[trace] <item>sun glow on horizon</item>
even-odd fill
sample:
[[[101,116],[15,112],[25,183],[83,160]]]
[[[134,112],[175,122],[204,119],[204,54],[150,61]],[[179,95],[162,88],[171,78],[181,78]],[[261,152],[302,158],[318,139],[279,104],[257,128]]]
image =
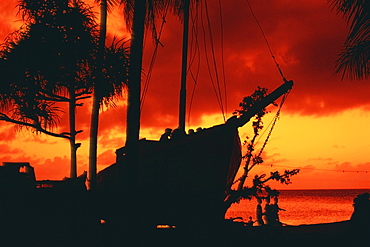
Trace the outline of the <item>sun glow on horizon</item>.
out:
[[[308,189],[321,188],[370,188],[370,160],[366,154],[370,146],[366,141],[370,139],[370,132],[360,130],[366,130],[370,119],[370,113],[359,108],[345,111],[332,116],[316,117],[283,114],[278,121],[266,148],[264,166],[260,166],[256,171],[263,172],[275,170],[280,170],[300,168],[301,172],[292,178],[292,184],[288,186],[275,185],[278,187],[288,189],[295,188],[304,188]],[[261,143],[265,140],[261,137]]]
[[[280,189],[350,188],[370,188],[370,161],[366,155],[370,145],[365,140],[370,140],[370,133],[365,131],[370,120],[370,113],[359,108],[346,111],[336,115],[323,117],[313,117],[282,114],[273,131],[264,153],[264,163],[252,170],[251,174],[269,173],[274,170],[301,168],[301,172],[292,178],[292,184],[288,186],[276,184],[273,185]],[[5,152],[13,154],[11,159],[6,158],[11,156],[3,156],[0,162],[15,161],[31,161],[31,165],[35,166],[36,174],[40,174],[37,179],[58,178],[54,176],[60,174],[58,179],[68,176],[69,145],[66,141],[42,135],[37,136],[23,131],[15,134],[23,137],[28,136],[25,141],[17,142],[18,138],[11,140],[12,146],[17,148]],[[115,150],[124,145],[125,134],[119,129],[101,132],[103,135],[99,138],[100,148],[99,154],[105,154],[98,166],[100,170],[113,163],[115,159]],[[208,128],[223,122],[223,117],[218,114],[206,115],[202,117],[199,125],[191,126],[194,130],[198,127]],[[87,170],[88,144],[87,140],[82,140],[82,147],[78,150],[79,174]],[[164,129],[160,127],[156,128],[142,128],[141,136],[153,140],[158,140]],[[239,129],[241,141],[247,136],[251,136],[253,132],[251,122]],[[267,133],[265,131],[257,145],[257,152],[265,140]],[[264,120],[266,130],[274,113]],[[45,167],[46,163],[54,163],[53,168]],[[56,169],[60,170],[56,175],[50,174]]]

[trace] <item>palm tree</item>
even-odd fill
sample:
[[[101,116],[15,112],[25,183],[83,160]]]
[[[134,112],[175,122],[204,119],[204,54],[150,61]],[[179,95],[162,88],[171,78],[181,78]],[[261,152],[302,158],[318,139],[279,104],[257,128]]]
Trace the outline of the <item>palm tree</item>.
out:
[[[140,100],[141,86],[140,88],[141,78],[143,47],[144,31],[145,27],[149,27],[152,31],[155,39],[156,32],[155,23],[154,25],[155,18],[169,8],[171,8],[174,13],[180,17],[183,13],[184,7],[189,0],[122,0],[121,4],[124,4],[124,8],[127,26],[131,27],[130,61],[128,91],[128,99],[126,135],[126,148],[128,157],[132,157],[131,163],[136,165],[138,157],[138,144],[140,128]]]
[[[93,99],[93,104],[91,117],[90,134],[89,170],[88,176],[89,188],[91,190],[95,190],[96,186],[97,158],[97,146],[98,132],[99,110],[102,105],[110,106],[115,106],[114,102],[116,98],[122,95],[123,89],[127,84],[128,76],[128,66],[129,62],[128,55],[128,48],[123,40],[116,41],[114,39],[109,47],[104,46],[103,55],[103,59],[98,59],[98,68],[95,73],[96,75],[96,82],[93,89],[94,94]]]
[[[99,115],[99,111],[103,96],[100,93],[103,88],[101,84],[102,76],[100,72],[97,76],[97,82],[94,86],[94,91],[92,109],[90,127],[90,135],[89,158],[89,171],[88,175],[89,187],[90,190],[94,190],[96,186],[97,160],[97,143],[98,137]],[[97,71],[101,72],[103,64],[104,57],[106,36],[107,28],[107,14],[108,10],[119,3],[119,0],[96,0],[100,5],[100,22],[99,39],[99,43],[97,55]]]
[[[70,178],[77,177],[77,163],[76,152],[80,144],[76,142],[76,136],[80,131],[76,130],[75,109],[80,105],[79,101],[89,97],[89,90],[91,78],[91,64],[94,59],[93,55],[96,46],[95,23],[92,17],[92,13],[86,5],[81,4],[77,8],[68,6],[68,0],[62,1],[20,1],[19,7],[25,21],[25,28],[15,33],[3,47],[2,57],[6,58],[6,62],[14,71],[4,82],[11,86],[13,94],[5,96],[12,102],[21,107],[18,113],[18,119],[3,114],[0,119],[33,128],[37,131],[69,140],[71,151],[71,163]],[[69,133],[53,133],[40,123],[32,112],[37,112],[35,106],[47,110],[51,113],[53,102],[64,102],[68,103],[69,121]],[[21,95],[25,102],[18,102]],[[23,96],[27,93],[27,97]]]
[[[370,74],[370,51],[369,53],[370,43],[369,37],[370,29],[370,2],[366,0],[329,0],[333,8],[336,9],[338,13],[342,13],[343,16],[350,25],[350,31],[345,42],[344,47],[339,56],[339,58],[336,62],[336,73],[342,72],[342,77],[346,76],[351,79],[367,79]]]
[[[144,32],[145,28],[150,28],[153,32],[154,38],[156,34],[154,22],[156,16],[160,15],[170,5],[178,7],[182,1],[176,0],[122,0],[120,3],[124,5],[125,19],[127,26],[131,28],[130,54],[129,57],[130,65],[128,69],[129,74],[128,87],[128,100],[126,126],[126,142],[125,149],[126,149],[127,173],[131,175],[126,178],[130,181],[125,181],[126,187],[122,188],[118,186],[121,194],[123,195],[122,191],[127,191],[125,198],[114,197],[115,203],[120,209],[125,203],[128,214],[121,211],[113,213],[114,217],[112,220],[119,224],[122,223],[128,227],[127,231],[133,231],[132,238],[136,235],[136,230],[140,228],[140,207],[141,203],[127,203],[127,199],[131,201],[136,199],[141,200],[140,195],[142,195],[141,186],[139,177],[140,171],[138,150],[140,125],[140,104],[142,63]],[[110,212],[113,209],[109,208]]]
[[[126,13],[132,13],[126,10],[131,9],[133,10],[131,39],[130,48],[130,62],[129,71],[128,94],[128,99],[126,129],[126,144],[128,156],[132,162],[131,168],[134,168],[134,165],[137,164],[138,158],[138,145],[140,126],[140,105],[141,83],[142,60],[143,52],[144,29],[147,0],[140,0],[134,1],[128,0],[124,1]],[[131,18],[126,18],[126,22],[130,23]]]

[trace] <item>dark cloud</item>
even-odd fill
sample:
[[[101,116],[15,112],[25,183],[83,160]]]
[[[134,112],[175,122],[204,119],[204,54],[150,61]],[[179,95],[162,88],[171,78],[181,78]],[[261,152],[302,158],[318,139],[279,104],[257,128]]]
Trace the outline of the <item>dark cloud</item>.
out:
[[[53,180],[59,180],[69,176],[70,163],[68,158],[65,156],[61,157],[57,156],[51,159],[42,160],[33,162],[31,160],[31,165],[33,165],[35,169],[36,176],[38,180],[44,180],[48,179]],[[79,174],[81,170],[82,169],[78,169]]]
[[[328,115],[347,109],[369,104],[368,92],[370,88],[370,81],[353,81],[341,80],[340,75],[334,75],[335,62],[348,32],[348,28],[344,20],[332,10],[326,2],[282,1],[269,2],[267,7],[264,1],[251,1],[254,12],[264,32],[277,61],[287,78],[295,80],[295,85],[286,104],[286,111],[303,115]],[[207,6],[208,14],[204,3],[198,5],[198,21],[191,31],[189,59],[192,63],[188,80],[188,107],[192,124],[199,124],[200,115],[208,114],[221,114],[222,110],[215,93],[220,88],[225,115],[229,117],[243,97],[252,93],[258,86],[267,87],[271,90],[280,85],[282,81],[260,30],[250,11],[246,1],[238,0],[231,3],[222,1],[222,24],[217,1],[209,1]],[[178,19],[168,13],[160,41],[165,47],[159,46],[153,71],[148,70],[154,47],[150,32],[147,32],[144,60],[144,68],[143,85],[150,73],[150,81],[142,112],[142,126],[171,127],[175,127],[177,123],[180,76],[182,34],[181,25]],[[123,108],[115,108],[101,115],[101,129],[112,128],[115,124],[124,125],[125,120]],[[85,104],[84,108],[78,111],[79,128],[85,131],[78,137],[84,139],[88,138],[89,121],[90,115],[89,104]],[[124,22],[116,13],[111,15],[109,21],[117,30],[108,29],[110,40],[113,35],[125,35],[123,25],[117,27],[116,23]],[[3,18],[8,25],[2,25],[10,30],[11,22],[18,18],[12,10],[4,13]],[[211,48],[213,48],[219,79],[217,83]],[[61,122],[61,131],[67,131],[66,115]],[[15,0],[13,5],[8,2],[1,5],[6,9],[16,5]],[[222,52],[224,56],[225,86],[224,84],[222,62]],[[204,33],[208,34],[210,26],[212,33],[212,43]],[[5,37],[7,31],[3,28],[1,35]],[[204,49],[207,48],[208,68]],[[193,78],[197,78],[195,85]]]
[[[328,115],[347,109],[369,104],[368,92],[370,88],[370,81],[355,81],[341,80],[340,75],[334,75],[335,62],[345,39],[348,27],[342,19],[333,12],[328,4],[316,2],[296,2],[274,1],[267,9],[264,1],[255,1],[252,5],[279,64],[287,78],[295,80],[295,85],[286,104],[286,111],[303,115]],[[235,1],[231,4],[223,4],[224,44],[224,54],[228,101],[226,114],[230,114],[237,106],[242,97],[251,94],[257,86],[269,87],[273,91],[281,82],[281,78],[272,60],[262,35],[245,2],[246,1]],[[142,124],[154,125],[171,118],[172,125],[176,125],[176,117],[178,110],[178,100],[180,75],[181,29],[176,19],[168,18],[161,40],[165,47],[160,47],[151,81],[150,88],[145,103],[142,116]],[[202,58],[193,65],[191,69],[194,74],[199,63],[202,71],[197,82],[191,111],[193,120],[204,114],[220,113],[213,87],[210,81],[203,50]],[[208,4],[211,25],[219,75],[221,75],[220,23],[214,19],[219,17],[217,8],[209,8],[218,4]],[[204,46],[202,34],[198,34],[197,39],[202,50]],[[193,86],[192,79],[189,75],[188,93],[191,94]],[[151,42],[147,41],[146,51],[149,52]],[[244,7],[236,7],[237,3]],[[210,49],[209,41],[206,46]],[[210,58],[211,68],[213,62]],[[222,79],[220,79],[223,91]]]
[[[16,30],[13,28],[19,27],[21,22],[18,21],[22,18],[18,14],[17,16],[18,8],[15,6],[17,5],[17,1],[2,1],[0,4],[1,13],[0,17],[0,21],[3,25],[0,25],[0,42],[2,43],[7,35]]]
[[[53,180],[62,179],[69,176],[69,158],[65,157],[59,157],[57,156],[52,159],[44,159],[40,157],[38,158],[24,154],[22,151],[17,152],[15,149],[13,152],[6,154],[0,154],[0,162],[29,162],[35,169],[36,180],[44,180],[49,179]]]
[[[0,126],[1,136],[0,141],[4,142],[9,141],[11,141],[15,139],[16,138],[15,133],[16,133],[16,129],[13,125],[13,124],[2,122],[0,122]]]
[[[295,81],[294,87],[285,105],[284,111],[297,115],[321,116],[334,114],[347,109],[361,107],[365,110],[370,110],[370,80],[357,81],[341,80],[341,75],[334,74],[335,62],[342,47],[349,28],[343,19],[333,11],[326,1],[250,1],[278,63],[287,78]],[[223,30],[219,18],[218,0],[210,0],[207,5],[211,24],[214,53],[218,70],[220,91],[224,94],[224,87],[222,63],[222,52],[224,56],[224,64],[227,99],[223,94],[222,100],[226,116],[230,116],[244,96],[250,95],[258,86],[267,87],[271,91],[281,84],[282,80],[258,26],[244,0],[222,1]],[[149,65],[153,50],[152,36],[148,31],[145,46],[143,85],[150,74],[150,82],[142,110],[142,129],[151,127],[153,131],[161,132],[166,127],[176,128],[177,124],[178,107],[179,102],[182,30],[178,19],[168,14],[160,41],[165,47],[159,46],[153,72],[149,73]],[[192,101],[189,118],[191,125],[200,125],[202,115],[222,114],[215,93],[218,89],[212,56],[210,40],[202,34],[203,27],[206,32],[208,23],[204,5],[199,5],[198,14],[202,19],[191,32],[191,40],[189,60],[193,62],[188,75],[188,107]],[[126,114],[124,103],[118,102],[116,108],[106,109],[100,116],[100,134],[99,143],[103,149],[111,149],[99,155],[99,164],[110,164],[114,158],[114,149],[124,145]],[[63,156],[48,160],[41,160],[26,156],[18,150],[8,148],[4,142],[2,157],[15,161],[17,157],[30,160],[43,170],[41,177],[55,173],[58,178],[68,175],[68,159]],[[0,32],[0,41],[15,28],[14,21],[20,19],[16,14],[16,0],[0,2],[2,10]],[[88,140],[91,104],[87,101],[84,106],[78,108],[78,130],[84,130],[77,139]],[[125,37],[124,29],[115,25],[124,21],[115,13],[109,17],[108,36],[110,41],[114,35]],[[1,141],[12,141],[15,137],[9,124],[5,129],[1,129]],[[68,116],[63,114],[58,131],[68,131]],[[276,153],[265,158],[277,164],[287,161]],[[318,171],[303,169],[299,176],[305,179]],[[209,69],[205,56],[205,39],[209,64]],[[344,169],[345,165],[341,164],[337,169]],[[210,69],[214,84],[213,86],[209,71]],[[195,87],[194,98],[190,98]],[[338,180],[342,177],[332,176]],[[197,35],[192,31],[199,30]],[[109,29],[113,25],[116,29]],[[320,177],[325,178],[320,172]]]
[[[308,161],[331,161],[334,159],[332,158],[328,158],[319,157],[315,158],[310,158],[306,160]]]
[[[115,163],[115,154],[113,149],[111,149],[106,151],[105,151],[99,155],[98,156],[98,164],[101,164],[102,166],[103,167],[99,167],[99,171],[100,170],[111,164]]]
[[[0,144],[0,155],[17,155],[22,154],[22,150],[18,149],[19,148],[12,148],[7,145],[8,144]]]

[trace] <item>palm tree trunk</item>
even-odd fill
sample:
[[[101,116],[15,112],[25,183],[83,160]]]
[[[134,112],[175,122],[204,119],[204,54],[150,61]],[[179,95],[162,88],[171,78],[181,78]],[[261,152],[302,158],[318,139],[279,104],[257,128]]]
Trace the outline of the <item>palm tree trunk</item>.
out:
[[[76,100],[75,89],[74,85],[70,85],[68,88],[70,97],[69,106],[69,117],[70,139],[70,178],[76,178],[77,176],[77,150],[80,144],[76,144],[76,134],[77,136],[76,127]],[[73,8],[78,8],[77,0],[72,0]]]
[[[77,150],[78,146],[75,141],[76,139],[76,130],[75,117],[76,99],[74,85],[70,85],[69,88],[70,101],[68,102],[69,106],[69,118],[70,138],[70,152],[71,150],[70,156],[71,154],[70,161],[70,178],[76,178],[77,176]]]
[[[97,181],[96,183],[97,175],[96,177],[97,169],[97,148],[98,132],[99,112],[100,104],[100,100],[95,91],[94,93],[91,116],[90,129],[90,136],[89,157],[89,165],[88,182],[88,186],[89,190],[95,190],[96,186]]]
[[[140,102],[141,80],[144,31],[144,25],[146,10],[146,0],[138,0],[134,2],[134,12],[130,50],[130,63],[129,70],[128,93],[127,119],[126,120],[127,125],[126,132],[126,145],[127,171],[130,175],[127,182],[130,186],[127,188],[129,200],[133,200],[138,203],[128,203],[128,209],[123,216],[122,222],[123,221],[125,230],[128,234],[132,242],[140,241],[140,227],[142,219],[140,205],[141,207],[141,203],[137,201],[143,200],[140,198],[141,192],[140,184],[139,148],[140,115]]]
[[[144,27],[146,8],[146,0],[135,0],[133,23],[130,50],[130,64],[129,71],[128,94],[127,119],[126,120],[127,124],[126,135],[126,142],[127,154],[131,157],[129,161],[137,162],[139,133],[140,131],[140,104],[141,82],[142,61],[143,51]]]
[[[183,35],[182,61],[181,82],[180,94],[179,115],[179,126],[178,128],[183,132],[185,132],[186,106],[186,86],[187,68],[188,46],[189,13],[190,0],[184,0],[184,10],[183,8],[184,14]]]
[[[99,115],[100,105],[101,101],[100,88],[100,84],[102,77],[102,71],[104,56],[104,52],[106,36],[107,10],[107,0],[101,0],[100,5],[101,14],[100,27],[99,48],[97,65],[100,77],[97,81],[95,85],[93,100],[91,119],[90,128],[90,135],[89,158],[89,163],[88,184],[89,190],[95,191],[97,184],[97,175],[96,177],[97,169],[97,147],[98,137]]]

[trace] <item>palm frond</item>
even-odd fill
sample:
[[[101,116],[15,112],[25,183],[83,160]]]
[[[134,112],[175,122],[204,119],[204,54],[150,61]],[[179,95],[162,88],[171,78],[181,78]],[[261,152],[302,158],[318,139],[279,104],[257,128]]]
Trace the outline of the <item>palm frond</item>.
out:
[[[343,72],[342,78],[347,77],[351,79],[363,79],[368,78],[369,74],[368,62],[369,58],[370,32],[370,1],[366,0],[329,0],[328,2],[331,4],[332,8],[337,10],[337,13],[342,13],[344,18],[350,26],[350,31],[344,43],[344,47],[342,51],[339,55],[339,58],[336,62],[336,73]]]
[[[369,78],[370,74],[370,50],[369,52],[370,41],[363,41],[358,43],[354,45],[349,45],[345,46],[336,62],[336,73],[342,72],[342,78],[346,77],[352,80],[355,79],[365,79]]]
[[[129,59],[128,44],[127,40],[122,39],[118,40],[114,38],[110,46],[106,47],[105,52],[105,57],[103,67],[103,80],[104,86],[99,88],[103,89],[100,93],[102,97],[102,101],[103,105],[108,106],[114,106],[114,100],[118,98],[122,95],[123,90],[126,86],[128,81],[128,71]]]
[[[106,4],[107,8],[107,11],[110,12],[112,11],[115,6],[117,6],[121,4],[121,0],[95,0],[95,4],[96,3],[100,5],[102,4]]]
[[[162,17],[167,13],[168,9],[173,1],[174,0],[148,0],[146,1],[145,20],[145,26],[152,31],[153,37],[156,38],[156,28],[155,19],[158,17]],[[126,24],[127,28],[132,26],[134,13],[135,0],[121,0],[121,4],[123,5],[124,12]],[[174,2],[182,2],[178,0],[177,0]]]

